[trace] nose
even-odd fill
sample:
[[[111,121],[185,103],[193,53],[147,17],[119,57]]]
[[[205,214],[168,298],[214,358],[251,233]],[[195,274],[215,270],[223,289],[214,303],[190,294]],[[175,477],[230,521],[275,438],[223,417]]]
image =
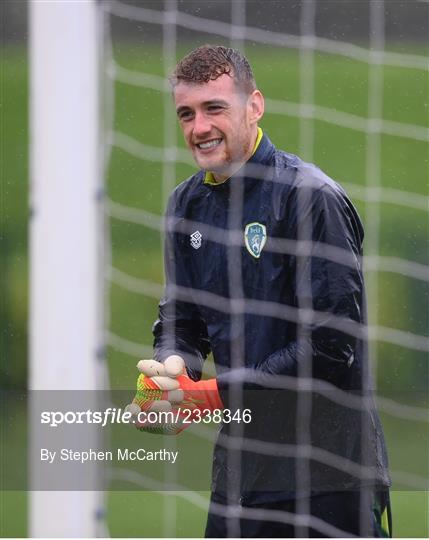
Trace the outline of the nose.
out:
[[[193,133],[196,138],[201,138],[206,135],[211,131],[211,124],[209,120],[203,112],[198,111],[195,114],[193,126]]]

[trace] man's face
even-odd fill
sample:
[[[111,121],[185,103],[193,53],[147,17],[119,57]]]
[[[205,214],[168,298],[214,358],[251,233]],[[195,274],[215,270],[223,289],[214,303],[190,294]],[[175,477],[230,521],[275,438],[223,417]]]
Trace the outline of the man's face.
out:
[[[200,84],[189,84],[181,82],[174,88],[174,98],[179,122],[183,131],[185,140],[197,163],[202,169],[213,172],[216,179],[220,181],[230,176],[236,169],[250,157],[257,135],[257,122],[263,114],[263,98],[259,91],[255,90],[249,97],[239,91],[230,75],[223,74],[215,80]]]

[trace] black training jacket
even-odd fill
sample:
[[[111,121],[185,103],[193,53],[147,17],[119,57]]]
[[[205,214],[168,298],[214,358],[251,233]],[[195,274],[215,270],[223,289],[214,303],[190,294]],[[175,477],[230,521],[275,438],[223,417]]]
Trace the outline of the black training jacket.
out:
[[[212,489],[216,500],[236,496],[243,505],[299,497],[304,485],[314,494],[329,490],[354,489],[362,485],[389,486],[386,450],[381,426],[371,396],[366,335],[366,313],[362,264],[363,227],[356,211],[341,187],[315,166],[275,148],[265,134],[255,153],[242,169],[221,185],[204,184],[204,171],[200,171],[177,187],[170,198],[167,212],[165,253],[166,289],[159,306],[159,319],[153,324],[155,357],[161,361],[175,350],[185,358],[189,375],[196,381],[200,378],[204,360],[211,350],[215,363],[219,390],[226,409],[252,407],[252,423],[242,427],[243,445],[234,466],[228,446],[229,435],[235,436],[233,425],[222,425],[214,457]],[[308,385],[297,389],[299,380]],[[232,484],[238,493],[231,495]]]

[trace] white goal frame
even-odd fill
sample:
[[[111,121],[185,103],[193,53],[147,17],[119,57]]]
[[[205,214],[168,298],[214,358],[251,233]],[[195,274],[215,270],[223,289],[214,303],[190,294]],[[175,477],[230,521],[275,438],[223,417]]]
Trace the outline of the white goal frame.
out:
[[[30,153],[31,157],[30,226],[30,332],[29,391],[69,390],[98,390],[104,385],[103,322],[103,226],[100,121],[100,57],[100,11],[95,0],[73,2],[30,0]],[[103,493],[94,491],[39,491],[31,471],[31,463],[39,458],[34,442],[34,433],[40,421],[32,410],[30,397],[29,421],[30,425],[29,474],[29,537],[84,537],[105,536],[101,523],[100,501]]]

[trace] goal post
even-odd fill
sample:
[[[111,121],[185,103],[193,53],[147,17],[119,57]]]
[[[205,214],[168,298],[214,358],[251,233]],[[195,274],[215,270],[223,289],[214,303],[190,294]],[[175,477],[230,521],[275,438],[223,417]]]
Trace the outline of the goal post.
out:
[[[30,137],[31,168],[30,213],[30,334],[29,391],[33,395],[39,391],[66,390],[92,391],[102,389],[105,369],[103,354],[103,241],[102,182],[100,153],[99,74],[100,66],[99,11],[95,0],[76,2],[56,2],[33,0],[29,2],[30,18]],[[101,493],[94,491],[41,491],[30,473],[29,537],[94,537],[99,533],[100,501]],[[36,458],[35,432],[41,420],[35,417],[30,398],[29,415],[31,440],[29,454],[30,471]]]

